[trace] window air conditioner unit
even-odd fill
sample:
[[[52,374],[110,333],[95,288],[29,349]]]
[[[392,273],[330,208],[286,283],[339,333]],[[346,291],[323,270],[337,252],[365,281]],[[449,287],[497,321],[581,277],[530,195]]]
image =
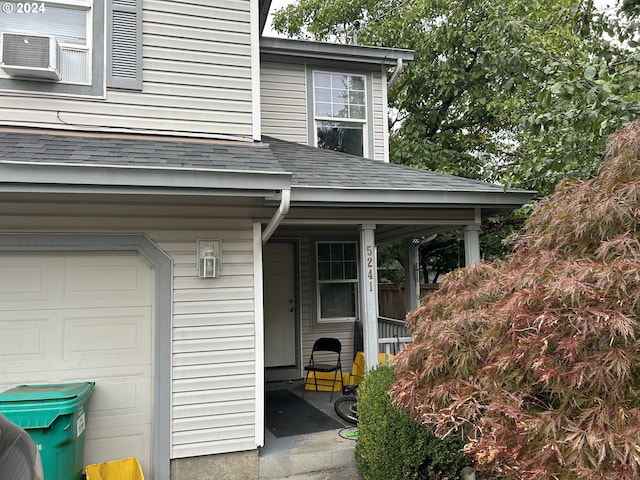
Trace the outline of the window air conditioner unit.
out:
[[[9,75],[13,77],[45,79],[59,81],[61,77],[59,70],[59,47],[55,37],[1,32],[0,68]]]

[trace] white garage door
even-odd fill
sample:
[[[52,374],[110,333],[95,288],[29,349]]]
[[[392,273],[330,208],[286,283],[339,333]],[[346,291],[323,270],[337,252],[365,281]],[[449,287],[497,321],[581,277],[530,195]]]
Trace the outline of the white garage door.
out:
[[[151,478],[153,375],[153,270],[137,253],[118,253],[113,254],[25,253],[0,254],[0,392],[19,384],[60,383],[79,381],[96,381],[96,386],[89,403],[88,422],[85,438],[85,465],[134,456],[141,461],[146,478]]]

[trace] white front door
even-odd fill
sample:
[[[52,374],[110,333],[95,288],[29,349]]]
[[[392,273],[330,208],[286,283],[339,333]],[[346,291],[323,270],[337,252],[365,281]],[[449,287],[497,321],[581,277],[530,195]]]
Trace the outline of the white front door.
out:
[[[295,244],[288,242],[276,242],[265,244],[263,252],[264,288],[265,344],[265,357],[266,377],[267,381],[285,380],[300,378],[299,353],[299,335],[297,325],[296,284],[295,267]]]
[[[0,391],[22,384],[60,383],[95,381],[95,388],[89,400],[84,460],[88,464],[134,456],[140,460],[146,478],[152,479],[152,447],[154,328],[153,322],[154,296],[153,268],[135,252],[77,254],[73,253],[0,253]]]

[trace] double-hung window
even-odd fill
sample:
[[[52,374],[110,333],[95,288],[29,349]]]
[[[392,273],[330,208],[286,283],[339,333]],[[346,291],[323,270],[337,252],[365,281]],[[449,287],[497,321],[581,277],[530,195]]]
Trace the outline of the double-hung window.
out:
[[[367,156],[367,141],[368,137],[367,118],[367,104],[366,77],[362,75],[319,71],[313,71],[313,97],[315,145],[321,148],[363,156]]]
[[[105,96],[105,86],[134,89],[142,89],[142,10],[141,0],[49,0],[42,2],[20,2],[13,0],[2,0],[0,18],[0,89],[87,96]]]
[[[324,323],[345,322],[355,320],[357,309],[358,275],[357,242],[319,241],[315,243],[316,249],[315,255],[316,259],[316,319],[319,324]]]

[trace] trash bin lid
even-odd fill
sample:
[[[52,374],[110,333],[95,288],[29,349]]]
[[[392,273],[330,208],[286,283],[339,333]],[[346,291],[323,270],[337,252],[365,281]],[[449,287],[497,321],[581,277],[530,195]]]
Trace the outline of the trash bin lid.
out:
[[[62,401],[82,397],[91,393],[94,387],[95,382],[84,382],[80,383],[58,384],[26,385],[20,385],[0,393],[0,403],[9,402],[31,402],[54,401]]]
[[[39,385],[21,385],[0,393],[0,412],[10,420],[23,428],[49,428],[58,416],[74,414],[88,399],[94,388],[94,382],[84,382],[82,383]]]

